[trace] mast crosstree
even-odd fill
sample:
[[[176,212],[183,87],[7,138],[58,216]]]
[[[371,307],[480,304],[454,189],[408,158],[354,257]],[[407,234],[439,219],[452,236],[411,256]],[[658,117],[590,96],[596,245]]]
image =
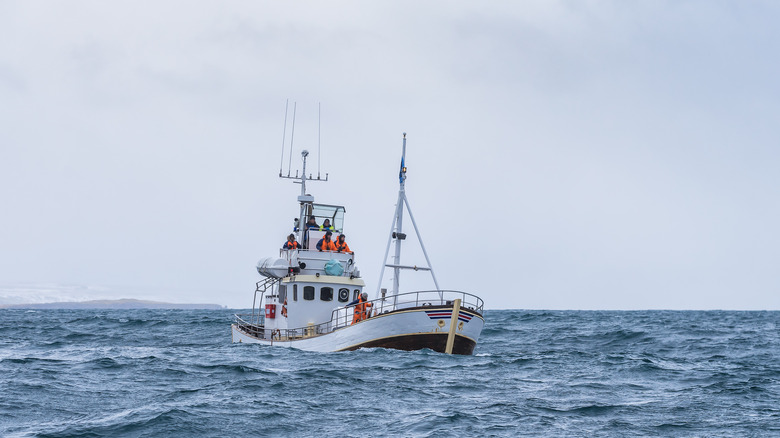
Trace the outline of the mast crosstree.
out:
[[[393,283],[393,291],[392,295],[397,297],[399,290],[399,284],[400,271],[406,269],[418,271],[430,271],[437,292],[442,296],[442,292],[439,286],[433,269],[419,231],[415,221],[407,198],[405,192],[405,183],[407,170],[405,161],[406,147],[406,133],[403,133],[403,144],[401,161],[399,175],[399,182],[400,186],[396,208],[380,275],[377,290],[377,297],[379,295],[385,268],[392,268],[394,272]],[[407,237],[403,230],[403,220],[404,206],[410,217],[416,235],[426,261],[427,266],[413,266],[401,264],[401,249],[402,243]],[[393,263],[387,263],[390,247],[393,241],[395,241]]]
[[[285,177],[282,172],[282,165],[284,157],[284,148],[289,98],[285,108],[285,127],[282,142],[282,155],[280,163],[280,168],[279,177],[283,179],[290,179],[297,184],[301,184],[301,193],[298,199],[300,206],[300,210],[299,217],[296,222],[294,233],[301,239],[305,234],[300,230],[305,230],[305,218],[307,214],[311,212],[314,201],[314,197],[310,195],[306,192],[306,181],[328,181],[328,172],[323,179],[320,172],[321,143],[320,126],[320,116],[321,112],[319,103],[318,106],[318,174],[315,179],[310,171],[307,178],[306,171],[307,158],[310,152],[304,148],[301,152],[302,163],[302,170],[299,177],[298,169],[293,177],[291,174],[291,167],[293,148],[296,108],[297,110],[297,102],[294,102],[292,123],[292,127],[289,158],[288,171]]]

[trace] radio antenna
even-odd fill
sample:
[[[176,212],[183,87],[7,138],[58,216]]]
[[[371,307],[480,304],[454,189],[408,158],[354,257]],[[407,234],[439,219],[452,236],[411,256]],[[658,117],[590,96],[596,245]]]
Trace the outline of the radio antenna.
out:
[[[280,178],[294,179],[296,183],[302,184],[302,189],[305,189],[306,181],[328,181],[329,177],[328,172],[323,179],[320,170],[321,161],[319,152],[321,151],[321,103],[318,101],[318,136],[317,140],[318,144],[318,170],[316,179],[313,176],[313,169],[309,170],[309,175],[305,174],[306,168],[306,158],[310,155],[307,149],[300,151],[304,161],[303,173],[299,174],[299,170],[296,170],[295,177],[291,176],[293,148],[294,148],[294,135],[297,110],[297,102],[293,101],[293,113],[291,125],[291,133],[289,159],[287,175],[285,177],[282,173],[282,169],[280,169]],[[284,149],[285,145],[283,145],[281,165],[283,169]],[[286,106],[285,124],[289,114]],[[287,137],[283,136],[283,141]]]
[[[282,149],[280,161],[280,170],[279,174],[280,178],[282,176],[283,166],[284,150],[285,146],[286,126],[288,111],[289,97],[286,101],[285,109],[284,126],[282,144]]]
[[[291,139],[290,151],[288,167],[288,173],[287,175],[289,178],[290,174],[291,164],[293,147],[294,137],[294,132],[296,113],[297,106],[297,102],[294,102],[293,118],[292,122]]]

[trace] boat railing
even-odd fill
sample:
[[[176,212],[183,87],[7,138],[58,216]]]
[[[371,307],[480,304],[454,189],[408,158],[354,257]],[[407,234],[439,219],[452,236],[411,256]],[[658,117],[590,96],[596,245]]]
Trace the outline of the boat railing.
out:
[[[291,266],[305,266],[301,270],[307,269],[317,271],[322,270],[327,262],[333,259],[337,260],[342,266],[344,271],[342,276],[348,276],[352,275],[355,269],[355,258],[353,253],[348,253],[332,251],[321,251],[314,249],[295,249],[291,250],[285,249],[280,249],[280,258],[286,259]]]
[[[393,311],[419,307],[434,306],[451,306],[456,299],[461,299],[461,309],[469,309],[482,314],[484,307],[484,301],[475,295],[460,291],[448,290],[430,290],[428,291],[418,291],[389,296],[368,301],[371,305],[371,316],[376,316]],[[333,310],[331,321],[333,330],[345,327],[352,324],[355,305],[340,307]]]
[[[322,335],[352,325],[355,305],[339,307],[333,310],[331,320],[323,323],[288,329],[280,328],[274,329],[264,328],[256,314],[235,314],[236,325],[243,331],[257,338],[275,341],[289,341]],[[484,301],[475,295],[460,291],[448,290],[430,290],[428,291],[418,291],[389,296],[368,301],[371,305],[370,317],[372,317],[398,310],[430,306],[451,306],[456,299],[461,299],[461,309],[469,309],[481,314],[484,309]]]
[[[312,337],[332,332],[335,328],[336,324],[332,321],[319,324],[313,324],[303,327],[291,328],[293,329],[279,328],[273,329],[267,328],[262,324],[255,322],[253,314],[235,314],[235,323],[240,330],[256,338],[274,341],[289,341]]]
[[[255,337],[261,338],[265,336],[263,332],[264,328],[262,322],[259,317],[254,314],[250,314],[234,314],[236,325],[243,331]]]
[[[344,261],[354,259],[354,254],[334,251],[321,251],[314,249],[299,249],[292,251],[297,251],[297,257],[299,260],[304,259],[327,261],[333,258],[337,258],[340,261]],[[286,252],[291,250],[282,250]]]
[[[251,320],[247,323],[257,326],[261,326],[261,319],[263,316],[261,309],[262,304],[265,302],[266,294],[273,291],[273,287],[281,280],[277,278],[266,278],[257,282],[256,283],[256,289],[254,295],[252,307],[252,314],[246,314],[245,317]]]
[[[399,294],[373,300],[375,312],[381,313],[408,308],[430,306],[452,305],[455,299],[461,299],[461,308],[473,310],[481,314],[484,309],[484,303],[482,299],[475,295],[461,291],[449,290],[430,290],[426,291],[418,291]]]

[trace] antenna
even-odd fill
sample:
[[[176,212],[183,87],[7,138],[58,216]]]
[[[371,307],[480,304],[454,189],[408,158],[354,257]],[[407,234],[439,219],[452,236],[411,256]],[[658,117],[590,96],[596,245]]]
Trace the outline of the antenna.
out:
[[[280,161],[280,170],[279,175],[281,178],[282,174],[283,166],[284,151],[285,141],[286,131],[286,127],[288,111],[289,97],[286,101],[285,108],[284,127],[283,132],[282,147],[282,151]]]
[[[302,171],[296,170],[295,177],[291,176],[291,167],[293,151],[295,125],[297,109],[297,102],[294,102],[290,147],[290,151],[287,176],[283,176],[280,168],[279,178],[290,179],[297,184],[301,184],[301,193],[298,199],[300,206],[300,214],[296,221],[295,231],[296,235],[305,235],[305,218],[307,214],[311,214],[312,209],[314,205],[314,197],[306,193],[306,181],[328,181],[328,176],[327,172],[325,178],[321,178],[319,167],[319,156],[318,159],[318,174],[316,179],[313,178],[311,173],[307,176],[306,172],[307,158],[309,154],[308,150],[304,149],[301,151],[302,165]],[[320,141],[320,105],[318,102],[318,149]],[[285,122],[285,127],[288,112],[288,108],[286,105]],[[282,163],[283,167],[284,141],[283,136]]]
[[[297,102],[294,102],[293,118],[292,123],[291,140],[290,151],[288,167],[288,172],[287,176],[289,177],[290,175],[291,163],[294,138],[295,119],[296,117]]]
[[[305,183],[307,180],[328,181],[328,173],[325,174],[325,179],[321,177],[319,156],[318,159],[318,173],[317,178],[313,178],[312,171],[306,176],[306,159],[309,153],[306,149],[302,150],[302,157],[304,162],[302,171],[296,170],[295,176],[291,176],[291,168],[294,140],[294,135],[297,111],[297,102],[294,101],[293,110],[293,114],[291,131],[290,150],[287,176],[282,175],[282,170],[284,154],[284,135],[283,140],[282,158],[280,166],[280,177],[283,178],[296,180],[295,183],[301,183],[305,188]],[[321,150],[320,142],[321,122],[320,112],[321,105],[318,101],[318,150]],[[285,123],[285,128],[288,114],[288,107],[286,104]]]

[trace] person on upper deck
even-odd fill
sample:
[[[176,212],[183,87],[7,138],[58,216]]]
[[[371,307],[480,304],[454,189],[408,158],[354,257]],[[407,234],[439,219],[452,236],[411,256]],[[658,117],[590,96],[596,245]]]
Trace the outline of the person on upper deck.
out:
[[[320,229],[320,226],[316,223],[316,219],[314,215],[311,215],[309,219],[306,224],[306,229]]]
[[[330,220],[326,218],[327,219],[324,219],[323,225],[319,227],[319,230],[322,231],[328,230],[331,231],[335,231],[335,228],[330,224]]]
[[[350,249],[345,240],[345,236],[344,234],[340,234],[334,244],[335,244],[336,252],[341,252],[345,253],[354,254],[353,253]]]
[[[310,248],[309,233],[310,229],[318,230],[320,226],[316,223],[316,219],[314,215],[311,215],[306,223],[304,227],[305,230],[303,238],[303,246],[308,249]]]
[[[316,248],[320,251],[335,251],[336,249],[334,242],[331,240],[332,232],[328,230],[323,237],[316,245]]]
[[[289,250],[290,249],[300,249],[301,245],[295,240],[295,236],[294,234],[290,234],[287,239],[287,240],[283,246],[283,249]]]

